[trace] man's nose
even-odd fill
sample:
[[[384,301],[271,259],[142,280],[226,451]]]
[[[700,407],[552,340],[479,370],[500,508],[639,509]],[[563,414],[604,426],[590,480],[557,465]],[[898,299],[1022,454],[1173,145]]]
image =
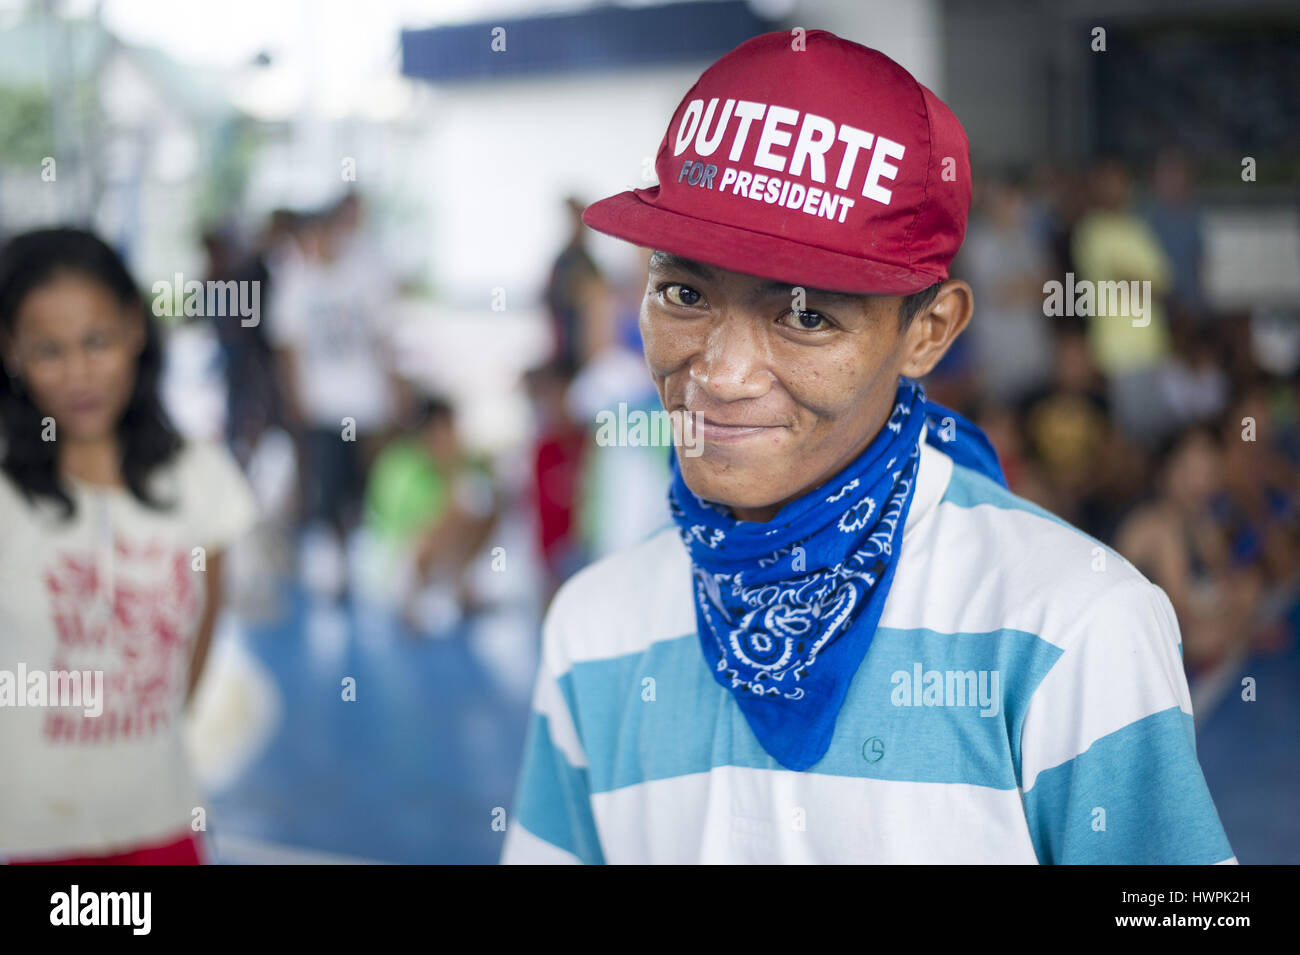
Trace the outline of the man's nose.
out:
[[[766,393],[770,386],[769,357],[768,344],[758,323],[748,316],[733,313],[720,317],[710,325],[702,351],[691,367],[691,377],[719,402],[758,397]]]

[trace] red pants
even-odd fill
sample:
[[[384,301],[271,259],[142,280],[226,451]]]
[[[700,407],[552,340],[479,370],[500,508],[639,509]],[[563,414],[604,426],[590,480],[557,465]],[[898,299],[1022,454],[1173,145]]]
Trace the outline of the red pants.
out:
[[[179,837],[160,843],[142,845],[124,852],[106,855],[74,856],[39,859],[9,859],[10,864],[31,865],[197,865],[205,863],[198,833],[187,831]]]

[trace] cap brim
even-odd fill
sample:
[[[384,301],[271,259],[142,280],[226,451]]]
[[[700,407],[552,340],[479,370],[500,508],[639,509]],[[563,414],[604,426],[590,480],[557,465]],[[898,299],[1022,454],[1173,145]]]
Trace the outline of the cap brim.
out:
[[[809,288],[857,294],[909,295],[943,280],[943,276],[931,276],[896,266],[684,215],[646,202],[631,190],[595,202],[584,210],[582,220],[593,229],[640,246],[674,254],[723,269]]]

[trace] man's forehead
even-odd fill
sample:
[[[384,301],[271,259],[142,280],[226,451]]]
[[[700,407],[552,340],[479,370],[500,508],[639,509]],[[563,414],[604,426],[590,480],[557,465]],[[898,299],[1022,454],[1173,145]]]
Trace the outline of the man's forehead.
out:
[[[795,283],[767,279],[745,273],[735,272],[682,256],[654,249],[649,261],[649,269],[658,271],[677,270],[694,274],[706,280],[716,281],[725,276],[739,276],[752,282],[760,283],[757,291],[762,294],[790,296],[795,288],[802,288],[807,296],[857,303],[880,296],[833,291]]]

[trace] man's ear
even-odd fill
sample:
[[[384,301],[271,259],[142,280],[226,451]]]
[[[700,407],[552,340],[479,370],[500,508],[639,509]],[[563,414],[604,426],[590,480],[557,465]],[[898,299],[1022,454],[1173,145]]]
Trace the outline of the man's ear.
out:
[[[942,284],[932,303],[925,309],[916,315],[905,333],[904,360],[899,373],[910,378],[920,378],[929,373],[942,358],[958,335],[965,329],[973,312],[973,293],[968,284],[960,280],[948,280]]]

